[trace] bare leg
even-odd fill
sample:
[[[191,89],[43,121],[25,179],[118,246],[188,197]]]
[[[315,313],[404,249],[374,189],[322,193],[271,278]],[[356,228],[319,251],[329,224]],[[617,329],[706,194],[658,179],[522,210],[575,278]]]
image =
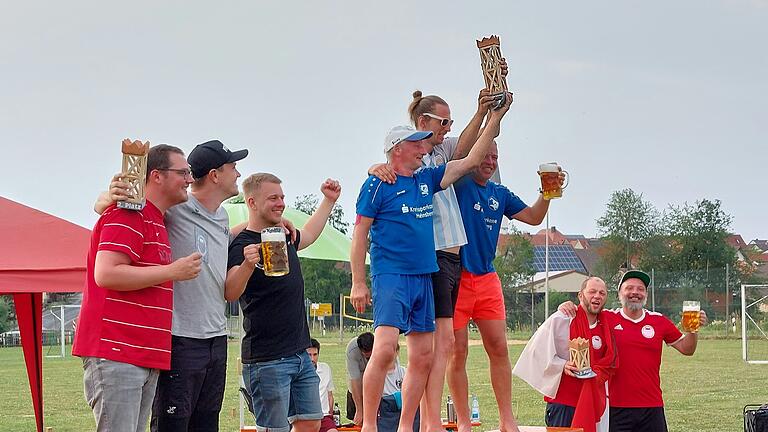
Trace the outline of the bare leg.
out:
[[[422,405],[421,420],[422,432],[443,432],[441,415],[442,395],[444,386],[447,362],[449,357],[453,351],[454,340],[453,323],[452,318],[436,318],[436,330],[434,340],[434,357],[427,381],[424,396],[426,403]]]
[[[399,332],[398,328],[387,326],[380,326],[375,329],[373,350],[364,373],[363,380],[363,422],[361,432],[377,432],[377,416],[387,371],[394,360],[396,355],[396,346],[398,342]]]
[[[420,400],[425,389],[427,380],[433,359],[433,332],[411,332],[406,338],[408,353],[408,367],[402,387],[402,407],[400,420],[398,428],[398,432],[412,432],[415,415]],[[367,406],[364,414],[368,416]],[[366,368],[366,374],[371,365]]]
[[[468,353],[468,331],[466,325],[464,328],[454,331],[455,341],[453,351],[449,358],[447,378],[450,391],[454,402],[454,406],[457,416],[458,432],[471,432],[468,397],[468,379],[466,369],[466,364]]]
[[[297,420],[292,423],[291,427],[292,432],[317,432],[320,427],[320,420]]]
[[[490,366],[490,376],[499,411],[499,430],[503,432],[518,432],[518,426],[513,414],[511,404],[511,369],[506,338],[506,324],[504,320],[476,320],[477,324],[481,334],[484,348],[489,358]]]

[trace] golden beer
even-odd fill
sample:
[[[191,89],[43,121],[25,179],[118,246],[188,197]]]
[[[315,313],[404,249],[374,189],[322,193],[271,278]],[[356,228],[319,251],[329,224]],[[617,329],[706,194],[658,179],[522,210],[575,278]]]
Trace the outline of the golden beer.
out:
[[[560,175],[561,169],[554,161],[553,163],[541,164],[539,167],[539,173],[541,181],[541,188],[544,200],[549,200],[562,197],[562,191],[565,186],[561,187],[559,175]]]
[[[694,333],[698,332],[700,325],[700,303],[697,301],[683,301],[682,326],[684,331]]]
[[[272,227],[262,230],[261,235],[261,245],[263,260],[263,270],[265,275],[273,277],[282,276],[289,273],[289,265],[286,240],[286,237],[282,227]]]

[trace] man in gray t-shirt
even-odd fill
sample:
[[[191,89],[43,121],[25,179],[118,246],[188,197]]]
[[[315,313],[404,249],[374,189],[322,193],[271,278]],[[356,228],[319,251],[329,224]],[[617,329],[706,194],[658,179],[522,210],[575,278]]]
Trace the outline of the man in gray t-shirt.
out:
[[[231,151],[216,139],[196,146],[189,155],[188,160],[194,181],[188,201],[168,210],[165,219],[173,255],[177,256],[187,251],[196,251],[202,254],[201,272],[197,278],[174,285],[171,370],[161,372],[153,408],[151,431],[217,431],[226,380],[227,338],[227,325],[225,313],[224,287],[230,235],[228,214],[220,205],[223,201],[238,194],[237,180],[240,176],[235,163],[246,157],[249,150]]]
[[[354,421],[354,423],[358,425],[362,424],[363,414],[362,391],[362,381],[364,372],[373,350],[374,335],[368,331],[350,340],[346,349],[346,363],[348,379],[347,412],[347,418]]]

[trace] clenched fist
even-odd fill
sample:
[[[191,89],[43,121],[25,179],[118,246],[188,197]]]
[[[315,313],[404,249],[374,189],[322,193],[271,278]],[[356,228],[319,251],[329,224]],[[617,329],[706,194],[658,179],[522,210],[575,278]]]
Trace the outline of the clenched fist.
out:
[[[200,272],[201,268],[202,255],[198,252],[195,252],[187,256],[178,259],[171,264],[172,274],[172,280],[177,281],[189,280],[197,277]]]

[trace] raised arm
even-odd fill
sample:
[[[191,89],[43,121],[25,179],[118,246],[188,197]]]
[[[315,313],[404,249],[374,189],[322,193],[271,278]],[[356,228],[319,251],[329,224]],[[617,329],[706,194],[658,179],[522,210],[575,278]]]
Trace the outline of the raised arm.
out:
[[[478,108],[468,124],[464,129],[459,136],[456,148],[451,156],[451,160],[461,159],[467,156],[470,150],[478,139],[480,133],[480,129],[484,120],[495,100],[490,94],[489,89],[481,89],[478,99]]]
[[[495,103],[495,99],[490,94],[489,90],[483,88],[478,99],[478,109],[472,118],[469,123],[461,133],[458,139],[457,146],[451,158],[453,160],[464,158],[468,153],[479,137],[479,132],[483,121],[489,111],[490,107]],[[508,73],[508,65],[503,57],[500,61],[501,75],[505,80]],[[509,97],[512,97],[511,92]]]
[[[327,179],[321,186],[321,191],[324,196],[323,200],[304,226],[301,232],[301,240],[297,249],[300,250],[309,246],[316,241],[322,232],[327,222],[334,205],[341,193],[341,187],[337,180]]]
[[[368,235],[373,222],[373,218],[359,216],[353,232],[350,256],[350,260],[352,275],[351,302],[354,308],[360,313],[364,312],[366,307],[371,304],[371,298],[370,291],[367,285],[365,265],[365,260],[368,243]]]
[[[98,197],[94,205],[94,210],[97,214],[101,214],[111,205],[117,201],[127,199],[132,197],[128,194],[129,185],[122,181],[123,173],[118,173],[113,176],[109,186],[109,190],[101,193]]]
[[[677,350],[682,354],[688,356],[692,356],[695,352],[697,347],[698,333],[684,333],[684,337],[673,344],[671,346]],[[708,321],[707,317],[706,312],[700,310],[700,325],[702,326],[706,325]]]
[[[441,187],[445,188],[449,186],[464,175],[476,168],[482,161],[488,152],[493,141],[499,134],[501,120],[508,111],[512,102],[511,94],[508,95],[506,104],[499,109],[491,111],[488,123],[475,144],[465,158],[451,161],[447,163],[444,176],[441,182]]]

